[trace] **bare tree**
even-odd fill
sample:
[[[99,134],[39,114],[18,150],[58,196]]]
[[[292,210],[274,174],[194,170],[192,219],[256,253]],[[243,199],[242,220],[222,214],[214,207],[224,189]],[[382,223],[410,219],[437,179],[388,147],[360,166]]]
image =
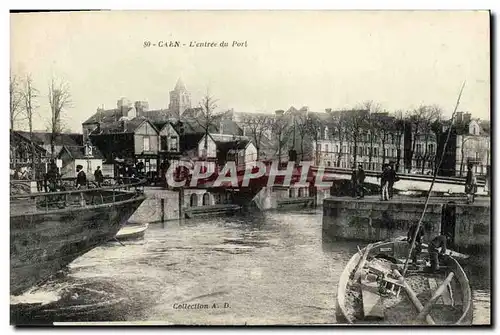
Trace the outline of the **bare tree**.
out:
[[[51,109],[51,117],[48,123],[48,127],[51,134],[50,138],[51,156],[53,157],[55,153],[55,143],[57,136],[63,132],[63,114],[68,108],[72,107],[71,95],[68,84],[62,81],[58,83],[52,77],[49,87],[49,92],[48,96]]]
[[[376,130],[381,128],[378,122],[377,114],[379,114],[382,109],[381,104],[373,102],[372,100],[366,100],[361,105],[361,109],[364,109],[368,111],[368,115],[366,119],[366,125],[369,130],[368,134],[367,132],[369,147],[368,154],[369,164],[369,169],[372,169],[372,165],[373,153],[374,144],[377,138],[377,132]],[[385,149],[384,154],[385,156]]]
[[[462,135],[460,139],[461,152],[461,156],[460,165],[459,175],[462,176],[464,164],[464,159],[466,155],[466,142],[472,138],[464,135]]]
[[[369,111],[356,109],[349,111],[345,111],[345,128],[348,139],[352,142],[353,146],[353,162],[356,166],[357,162],[357,149],[358,145],[361,140],[362,134],[366,126],[366,119]]]
[[[214,97],[210,95],[208,89],[207,92],[203,98],[200,104],[200,113],[196,120],[203,129],[205,134],[204,147],[204,157],[205,159],[207,154],[208,148],[208,138],[210,131],[211,127],[215,126],[216,120],[220,118],[222,114],[215,111],[217,107],[217,101]]]
[[[424,174],[425,168],[426,163],[434,163],[430,168],[435,169],[435,159],[434,159],[438,143],[436,135],[433,130],[433,126],[435,122],[439,122],[441,115],[441,109],[437,107],[433,106],[426,106],[426,110],[425,119],[423,120],[421,128],[424,141],[423,147],[424,151],[422,157],[422,164],[421,173]],[[433,144],[431,151],[429,144]]]
[[[12,73],[10,76],[10,83],[9,87],[10,91],[10,129],[13,131],[16,125],[16,121],[20,120],[24,111],[22,107],[23,102],[23,98],[18,77]]]
[[[299,139],[301,158],[303,161],[304,157],[304,142],[309,132],[308,131],[308,115],[309,113],[301,111],[299,111],[296,115],[294,122],[295,122],[294,125],[296,128]]]
[[[382,147],[382,164],[386,163],[386,147],[389,142],[389,140],[394,134],[394,124],[393,119],[389,117],[384,115],[372,115],[371,118],[372,128],[372,132],[377,133]]]
[[[24,110],[28,123],[30,139],[31,149],[31,157],[32,168],[31,177],[34,178],[36,169],[36,155],[33,134],[33,119],[34,113],[37,107],[36,102],[39,93],[37,89],[33,86],[33,80],[30,74],[28,74],[25,79],[23,83],[23,87],[21,93]]]
[[[315,150],[314,151],[315,155],[314,160],[314,164],[317,165],[319,164],[319,159],[318,144],[320,137],[320,131],[322,124],[322,123],[318,115],[314,113],[308,113],[307,117],[305,121],[305,126],[306,134],[313,140],[315,147],[314,145]]]
[[[421,105],[416,109],[412,111],[408,114],[408,121],[411,127],[411,137],[412,142],[411,149],[409,152],[409,157],[410,167],[411,167],[416,148],[417,142],[422,142],[421,140],[423,137],[425,148],[423,148],[424,153],[418,157],[422,160],[422,173],[423,173],[426,160],[428,159],[427,145],[430,139],[431,127],[432,123],[434,122],[438,115],[436,109],[429,106]]]
[[[284,114],[276,115],[276,116],[272,122],[271,128],[275,136],[277,149],[278,159],[278,163],[281,164],[281,159],[282,151],[285,145],[288,141],[288,136],[291,130],[289,126],[289,121]]]
[[[337,162],[336,166],[339,167],[341,164],[342,155],[344,154],[343,149],[343,145],[347,138],[347,133],[346,128],[347,118],[348,112],[344,111],[338,111],[336,112],[329,112],[330,116],[328,124],[331,126],[333,136],[339,141],[339,149],[337,155]]]
[[[406,120],[405,118],[402,110],[398,110],[396,112],[395,111],[396,117],[394,121],[394,133],[396,137],[397,153],[396,166],[397,170],[399,169],[402,156],[401,147],[402,142],[405,134],[406,126]]]
[[[262,140],[266,131],[268,130],[271,125],[271,119],[269,115],[263,114],[250,114],[242,117],[242,122],[248,130],[257,150],[257,157],[260,157],[261,148]]]

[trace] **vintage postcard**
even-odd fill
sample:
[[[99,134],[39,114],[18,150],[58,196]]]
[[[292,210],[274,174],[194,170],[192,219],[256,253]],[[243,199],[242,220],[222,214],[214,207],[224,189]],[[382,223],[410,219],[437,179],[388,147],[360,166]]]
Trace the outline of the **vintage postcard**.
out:
[[[10,13],[10,321],[12,325],[309,325],[491,325],[491,231],[490,12],[484,11],[84,11]]]

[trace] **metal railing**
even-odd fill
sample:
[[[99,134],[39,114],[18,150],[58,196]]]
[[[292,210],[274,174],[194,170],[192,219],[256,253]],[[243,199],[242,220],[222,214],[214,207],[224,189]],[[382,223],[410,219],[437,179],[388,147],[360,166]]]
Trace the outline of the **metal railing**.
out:
[[[91,187],[85,187],[76,189],[51,192],[46,192],[28,193],[11,195],[11,215],[23,214],[35,212],[46,212],[70,208],[78,208],[95,206],[133,199],[144,194],[144,179],[128,178],[127,183],[113,185],[93,188]],[[17,187],[15,182],[11,182],[11,189]],[[65,179],[70,180],[71,178]]]

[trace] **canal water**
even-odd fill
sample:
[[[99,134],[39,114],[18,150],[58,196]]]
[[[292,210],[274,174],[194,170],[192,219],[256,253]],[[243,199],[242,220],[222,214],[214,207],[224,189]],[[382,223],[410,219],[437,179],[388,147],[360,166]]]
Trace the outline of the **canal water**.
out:
[[[321,210],[304,210],[291,212],[268,212],[251,215],[175,221],[150,225],[144,240],[120,243],[112,242],[97,248],[77,259],[57,278],[17,299],[25,303],[11,306],[11,322],[18,324],[64,321],[143,321],[183,325],[244,325],[335,324],[335,302],[337,281],[345,265],[357,248],[357,243],[332,241],[322,237]],[[484,307],[483,316],[489,309],[489,274],[483,267],[472,271],[471,283],[478,283],[475,294]],[[30,300],[44,301],[44,305],[26,303]]]

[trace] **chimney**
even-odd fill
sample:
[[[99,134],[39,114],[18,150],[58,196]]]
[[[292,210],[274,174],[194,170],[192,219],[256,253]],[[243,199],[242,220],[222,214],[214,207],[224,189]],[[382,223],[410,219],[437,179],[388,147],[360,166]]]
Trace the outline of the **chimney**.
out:
[[[463,116],[463,122],[467,124],[470,123],[471,119],[471,113],[465,113]]]

